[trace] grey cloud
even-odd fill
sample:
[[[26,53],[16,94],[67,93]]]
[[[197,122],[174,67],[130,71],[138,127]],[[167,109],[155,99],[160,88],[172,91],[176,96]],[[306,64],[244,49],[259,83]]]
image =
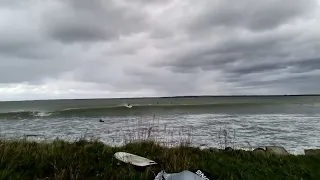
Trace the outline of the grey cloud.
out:
[[[316,82],[320,81],[319,80],[320,74],[319,72],[317,73],[310,73],[312,74],[306,73],[301,73],[300,75],[296,75],[292,76],[293,75],[283,77],[280,73],[278,79],[276,79],[268,81],[259,81],[259,76],[258,76],[254,79],[246,79],[248,80],[243,79],[242,81],[238,81],[238,86],[251,86],[253,85],[257,87],[265,86],[274,87],[281,87],[285,90],[290,91],[297,94],[300,93],[318,93],[320,88],[320,84]]]
[[[126,6],[119,6],[113,1],[107,1],[95,0],[91,1],[81,0],[70,0],[66,1],[58,1],[59,3],[58,8],[54,8],[43,16],[43,22],[49,36],[64,43],[81,42],[102,41],[117,38],[121,35],[126,35],[132,33],[139,32],[144,25],[143,12],[137,10]]]
[[[171,0],[131,0],[126,2],[131,3],[137,3],[141,5],[145,5],[148,4],[146,5],[153,4],[162,4],[167,3]]]
[[[60,58],[64,58],[64,48],[53,42],[47,41],[42,35],[41,30],[38,26],[36,20],[32,18],[38,13],[34,12],[28,12],[23,9],[21,4],[16,1],[6,3],[2,0],[2,7],[7,9],[4,11],[0,11],[1,16],[0,21],[0,84],[5,84],[27,82],[34,84],[40,84],[43,79],[50,77],[56,77],[62,72],[69,70],[73,66],[68,66],[73,63],[70,61],[59,61]],[[20,3],[27,5],[25,8],[29,8],[30,3]]]
[[[49,42],[44,39],[40,36],[34,36],[40,32],[35,31],[31,31],[27,30],[22,27],[17,28],[15,27],[5,32],[0,32],[0,84],[3,83],[9,84],[10,83],[15,83],[28,82],[32,84],[37,84],[42,83],[42,80],[49,77],[57,77],[61,73],[72,69],[73,60],[64,61],[66,56],[65,47],[59,45],[53,42]],[[2,28],[6,30],[7,26]],[[17,30],[24,31],[20,33]],[[69,49],[70,53],[73,50]]]
[[[59,77],[60,74],[71,70],[75,67],[75,63],[81,64],[78,58],[74,55],[69,59],[68,57],[75,52],[73,48],[66,48],[60,45],[55,43],[51,43],[43,40],[30,41],[27,39],[24,41],[18,41],[14,42],[9,40],[3,41],[0,44],[0,83],[13,83],[28,82],[32,84],[41,84],[43,79],[50,78]]]
[[[11,40],[13,39],[0,38],[0,53],[2,54],[3,58],[9,58],[11,57],[16,58],[20,58],[32,60],[38,60],[45,59],[49,57],[53,58],[54,57],[56,56],[58,52],[57,49],[51,49],[49,48],[54,48],[55,46],[50,45],[45,42],[43,42],[40,40],[35,40],[31,38],[29,39],[14,41]]]
[[[271,71],[277,69],[286,68],[286,66],[279,64],[258,64],[258,65],[250,67],[242,67],[232,70],[231,69],[232,73],[238,74],[236,75],[243,74],[249,74],[257,72]]]
[[[0,9],[3,8],[19,7],[23,7],[22,6],[24,3],[24,1],[14,0],[0,0]]]
[[[103,38],[98,36],[108,34],[104,27],[105,25],[100,21],[105,21],[104,18],[115,19],[113,25],[119,24],[119,27],[110,27],[112,28],[109,34],[115,34],[119,35],[116,28],[123,28],[124,31],[131,31],[129,23],[139,25],[140,20],[134,21],[137,16],[123,7],[115,7],[110,1],[106,1],[107,4],[98,4],[104,1],[91,1],[93,4],[86,1],[73,1],[55,1],[52,8],[50,3],[44,3],[34,4],[35,9],[43,8],[41,12],[29,12],[24,9],[20,9],[19,4],[11,3],[3,3],[4,7],[8,7],[7,14],[11,15],[2,21],[0,17],[0,25],[2,25],[2,29],[0,29],[0,73],[1,71],[0,83],[15,83],[28,82],[32,84],[39,84],[48,78],[59,78],[62,74],[67,73],[72,74],[78,67],[87,66],[82,64],[83,61],[94,60],[97,62],[95,55],[90,54],[92,46],[85,47],[78,44],[72,44],[65,45],[47,38],[46,35],[48,31],[54,34],[49,34],[54,36],[63,42],[90,41],[95,40],[103,41]],[[59,19],[59,17],[65,17],[75,12],[80,16],[75,19]],[[32,18],[39,15],[47,23],[40,24]],[[81,13],[85,17],[89,17],[89,20],[81,19]],[[33,6],[31,0],[25,8]],[[57,17],[61,22],[51,21]],[[91,69],[95,69],[98,64],[96,63]],[[93,16],[97,17],[93,23],[91,18],[94,18]],[[16,23],[7,23],[12,20]],[[57,14],[49,14],[55,11]],[[104,59],[103,56],[98,59]],[[46,12],[43,16],[42,12]],[[97,31],[101,31],[100,35]],[[95,24],[98,27],[94,28]],[[130,20],[135,22],[128,22]]]
[[[308,59],[304,59],[297,62],[292,62],[288,63],[289,66],[293,66],[295,68],[294,71],[295,72],[305,72],[314,70],[319,69],[320,69],[320,57],[314,57],[316,58]]]
[[[201,69],[199,68],[193,68],[193,69],[181,67],[171,67],[171,69],[170,67],[171,71],[178,73],[185,73],[190,74],[199,72]]]
[[[211,27],[219,27],[219,26],[231,28],[236,27],[240,27],[249,29],[254,31],[258,31],[272,29],[291,21],[314,12],[317,6],[317,0],[280,0],[264,1],[246,0],[240,1],[224,0],[222,1],[207,1],[207,4],[195,18],[191,24],[191,28],[197,30],[203,29],[207,29]]]
[[[295,34],[290,33],[284,34],[264,34],[260,36],[254,34],[250,36],[244,37],[239,37],[238,33],[234,33],[231,37],[225,38],[219,41],[214,45],[210,44],[210,40],[204,40],[203,45],[199,47],[188,50],[184,52],[179,52],[175,59],[171,61],[166,61],[157,63],[154,65],[179,67],[190,68],[199,67],[205,70],[211,70],[225,68],[230,65],[236,62],[241,62],[241,65],[255,64],[256,61],[259,61],[263,63],[266,61],[276,61],[290,55],[290,53],[281,51],[283,44],[290,44],[294,38]]]
[[[313,34],[313,38],[303,39],[307,29],[299,29],[281,28],[266,32],[248,32],[240,30],[232,30],[225,32],[230,33],[230,37],[205,38],[201,37],[202,40],[196,48],[182,48],[178,51],[176,51],[169,55],[170,60],[156,62],[153,66],[168,67],[174,72],[177,73],[185,72],[183,73],[197,74],[199,68],[203,71],[219,72],[223,75],[219,79],[220,82],[232,83],[234,89],[230,91],[234,93],[242,91],[237,91],[238,87],[248,88],[245,92],[251,92],[250,87],[257,89],[258,92],[264,92],[266,88],[276,92],[282,92],[289,88],[291,83],[294,89],[290,89],[291,92],[298,93],[304,92],[315,93],[320,89],[318,85],[313,84],[316,77],[320,78],[320,74],[303,74],[311,71],[320,69],[320,53],[316,51],[319,47],[318,42],[319,36]],[[261,80],[266,77],[272,76],[276,74],[280,75],[274,79],[266,80]],[[305,82],[301,83],[304,80],[294,81],[296,79],[305,79]],[[197,36],[191,35],[195,42]],[[281,77],[287,74],[287,78]],[[242,32],[246,33],[245,37]],[[217,81],[217,80],[211,82],[213,83]]]
[[[129,96],[139,94],[167,95],[236,94],[257,94],[310,93],[319,91],[317,80],[320,76],[320,55],[319,16],[312,16],[312,20],[305,17],[313,13],[315,1],[307,0],[280,1],[276,0],[261,2],[251,0],[235,1],[209,1],[195,2],[190,0],[182,1],[155,1],[135,0],[131,1],[75,0],[42,1],[38,4],[33,1],[23,1],[27,6],[0,0],[0,4],[7,14],[0,14],[0,89],[11,84],[32,83],[32,88],[24,90],[30,93],[33,87],[38,87],[50,85],[67,93],[71,89],[77,89],[78,95],[82,97],[92,94],[108,94],[115,96],[122,93]],[[69,97],[68,93],[62,97]]]
[[[279,70],[284,70],[289,73],[296,74],[298,74],[320,69],[320,58],[313,58],[311,59],[301,59],[298,61],[289,61],[285,62],[283,61],[273,62],[265,64],[261,63],[257,63],[252,65],[246,66],[248,65],[242,65],[233,68],[227,69],[228,73],[233,74],[233,75],[238,77],[244,75],[255,73],[257,73],[270,72],[268,73],[276,72]]]
[[[116,36],[113,32],[109,33],[101,26],[93,23],[90,26],[89,23],[84,24],[80,22],[72,21],[70,22],[61,22],[61,23],[57,25],[52,25],[55,26],[50,28],[50,34],[53,38],[66,43],[70,42],[81,41],[85,42],[96,41],[100,41],[104,39],[107,39],[112,38]]]
[[[172,74],[167,70],[169,69],[153,70],[140,69],[135,70],[131,69],[131,70],[126,71],[126,74],[131,76],[135,78],[132,78],[133,84],[137,84],[140,85],[136,88],[151,88],[155,89],[160,92],[165,93],[165,95],[179,94],[192,94],[196,93],[198,87],[196,86],[192,83],[189,82],[193,81],[195,83],[197,80],[197,76],[191,73],[192,74],[186,73]],[[171,77],[174,76],[174,78]]]
[[[259,34],[253,34],[243,37],[238,33],[234,33],[231,37],[225,38],[212,45],[208,40],[204,40],[203,45],[197,48],[178,53],[178,55],[173,55],[174,59],[155,63],[155,66],[165,66],[169,67],[190,69],[199,68],[206,71],[215,70],[223,70],[227,73],[232,73],[238,75],[274,69],[282,69],[290,66],[294,66],[298,69],[305,69],[306,71],[312,68],[319,68],[318,66],[317,56],[320,56],[320,53],[313,53],[318,48],[316,39],[307,47],[294,41],[295,39],[302,32],[288,32],[284,33],[275,31],[274,32]],[[301,52],[305,53],[305,57],[298,57]],[[314,58],[309,58],[310,56]]]
[[[95,63],[94,67],[96,71],[93,73],[89,64],[87,66],[80,69],[76,72],[74,72],[78,81],[89,82],[93,82],[98,84],[103,87],[107,87],[113,91],[128,91],[133,92],[140,91],[146,89],[151,89],[162,95],[169,95],[182,93],[187,94],[192,94],[196,93],[197,87],[192,84],[188,82],[193,81],[197,81],[197,75],[185,73],[180,74],[172,73],[168,69],[164,68],[153,68],[142,66],[141,67],[123,66],[122,69],[117,69],[120,68],[115,66],[111,67],[108,67],[108,63],[102,63],[98,68]]]
[[[28,82],[32,84],[41,84],[43,79],[50,77],[54,77],[58,76],[58,74],[71,69],[71,63],[69,62],[56,64],[54,59],[43,61],[29,61],[25,59],[17,58],[10,58],[10,62],[2,63],[0,67],[0,83],[15,83]],[[0,62],[4,62],[8,59],[0,56]]]

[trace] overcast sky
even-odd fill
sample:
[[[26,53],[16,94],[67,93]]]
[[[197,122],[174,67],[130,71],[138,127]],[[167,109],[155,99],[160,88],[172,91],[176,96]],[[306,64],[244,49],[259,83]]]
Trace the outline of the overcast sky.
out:
[[[320,2],[315,0],[161,0],[0,0],[0,100],[46,99],[61,98],[92,98],[191,95],[239,95],[320,93]]]

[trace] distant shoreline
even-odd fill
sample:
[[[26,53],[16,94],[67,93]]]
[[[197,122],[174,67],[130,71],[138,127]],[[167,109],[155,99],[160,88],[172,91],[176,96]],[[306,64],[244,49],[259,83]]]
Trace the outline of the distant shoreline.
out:
[[[1,101],[0,99],[0,102],[17,102],[36,101],[69,101],[74,100],[78,101],[85,100],[113,100],[117,99],[121,100],[128,99],[170,99],[189,98],[235,98],[247,97],[251,98],[258,97],[305,97],[320,96],[320,94],[293,94],[291,95],[198,95],[174,96],[168,96],[140,97],[128,97],[116,98],[118,97],[112,98],[84,98],[74,99],[70,98],[60,99],[43,99],[27,100],[23,100],[5,101]]]

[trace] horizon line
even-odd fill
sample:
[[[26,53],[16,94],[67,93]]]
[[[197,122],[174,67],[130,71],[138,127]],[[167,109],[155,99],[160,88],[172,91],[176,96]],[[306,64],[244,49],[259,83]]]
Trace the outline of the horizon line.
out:
[[[0,102],[15,102],[34,101],[49,101],[68,100],[101,100],[120,99],[150,99],[161,98],[165,99],[174,98],[192,98],[211,97],[284,97],[289,96],[293,97],[302,96],[320,96],[320,94],[286,94],[282,95],[278,94],[280,95],[191,95],[171,96],[156,96],[136,97],[123,97],[103,98],[71,98],[51,99],[43,99],[23,100],[10,100],[4,101],[0,100]]]

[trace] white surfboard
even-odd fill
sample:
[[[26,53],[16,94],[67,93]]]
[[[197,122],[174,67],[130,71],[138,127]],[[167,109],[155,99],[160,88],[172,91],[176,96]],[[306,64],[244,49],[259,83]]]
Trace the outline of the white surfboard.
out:
[[[157,164],[157,163],[149,159],[143,157],[128,153],[124,152],[118,152],[114,154],[114,157],[119,160],[123,162],[132,164],[133,165],[142,167]]]

